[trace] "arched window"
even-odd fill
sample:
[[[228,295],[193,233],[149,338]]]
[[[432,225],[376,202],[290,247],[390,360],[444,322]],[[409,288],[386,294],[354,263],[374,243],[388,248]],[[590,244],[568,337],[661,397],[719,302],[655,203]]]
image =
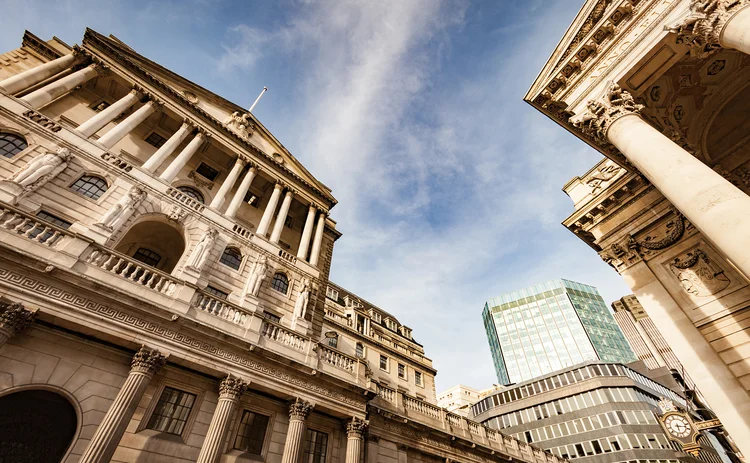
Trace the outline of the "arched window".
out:
[[[72,190],[92,199],[97,200],[108,188],[107,182],[101,177],[90,175],[84,175],[75,182],[70,188]]]
[[[197,190],[193,188],[185,186],[182,186],[177,188],[179,191],[202,204],[205,203],[203,195]]]
[[[355,350],[356,357],[360,358],[364,358],[364,348],[363,344],[358,342],[356,345],[356,352]]]
[[[286,275],[282,273],[276,273],[273,278],[271,285],[272,288],[282,293],[287,294],[289,283],[288,279]]]
[[[242,255],[238,249],[233,247],[227,247],[224,251],[220,259],[220,262],[236,270],[239,270],[242,259]]]
[[[144,248],[139,248],[133,256],[133,258],[147,265],[154,267],[158,265],[161,260],[161,256],[157,253],[148,249]]]
[[[23,150],[28,147],[26,140],[21,136],[9,133],[0,133],[0,155],[1,155],[7,158],[11,158]]]

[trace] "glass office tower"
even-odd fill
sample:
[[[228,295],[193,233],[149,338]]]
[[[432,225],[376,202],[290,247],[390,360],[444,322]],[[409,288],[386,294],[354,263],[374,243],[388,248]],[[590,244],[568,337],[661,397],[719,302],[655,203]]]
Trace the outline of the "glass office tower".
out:
[[[483,318],[498,379],[501,384],[508,385],[524,381],[589,360],[599,360],[607,362],[629,363],[637,360],[607,305],[595,287],[563,279],[557,279],[493,298],[484,305]]]

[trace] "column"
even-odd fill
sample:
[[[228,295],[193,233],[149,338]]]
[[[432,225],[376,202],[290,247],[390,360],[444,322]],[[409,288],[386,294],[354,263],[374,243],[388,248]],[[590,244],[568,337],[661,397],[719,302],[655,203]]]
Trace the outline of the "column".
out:
[[[287,190],[281,206],[278,213],[270,239],[270,242],[275,243],[279,242],[284,225],[291,203],[293,195],[293,190]]]
[[[321,211],[319,215],[316,229],[310,258],[310,265],[317,266],[319,259],[320,250],[322,245],[322,240],[325,226],[325,222],[327,215],[324,211]]]
[[[229,218],[234,218],[247,193],[254,178],[257,172],[257,167],[251,166],[246,173],[242,181],[230,203],[225,214]]]
[[[76,87],[85,83],[98,75],[103,74],[109,69],[99,64],[92,64],[71,74],[61,78],[21,98],[29,104],[33,109],[37,109],[49,103],[60,96],[68,92]]]
[[[166,157],[172,154],[177,147],[185,140],[194,127],[189,121],[185,120],[180,128],[144,163],[142,167],[145,171],[152,172],[159,168]]]
[[[80,56],[74,52],[54,60],[25,71],[1,81],[0,82],[0,90],[12,95],[28,88],[51,77],[60,72],[73,66]]]
[[[139,93],[135,88],[125,96],[95,115],[79,126],[76,130],[87,138],[94,134],[106,125],[111,122],[138,101],[139,97]]]
[[[98,142],[107,148],[111,148],[119,141],[132,131],[143,122],[151,115],[156,112],[157,108],[161,103],[153,99],[142,106],[100,138]]]
[[[161,179],[167,182],[171,182],[174,178],[201,146],[206,138],[208,138],[208,134],[207,134],[201,130],[194,138],[180,153],[160,176]]]
[[[274,190],[270,198],[257,229],[256,235],[264,237],[267,232],[271,219],[276,209],[283,186],[280,182],[274,185]]]
[[[632,96],[614,84],[601,101],[589,102],[589,112],[581,117],[570,118],[573,124],[602,143],[611,143],[706,237],[746,276],[750,276],[750,249],[747,245],[750,240],[750,197],[642,119],[639,114],[643,106],[635,103]]]
[[[289,414],[289,425],[282,458],[281,463],[298,463],[305,435],[306,425],[306,419],[314,405],[298,398],[290,405]]]
[[[346,423],[347,439],[346,456],[345,463],[360,463],[364,432],[368,424],[367,422],[355,417],[352,420]]]
[[[104,463],[109,462],[123,435],[129,422],[151,379],[154,375],[166,362],[166,357],[156,350],[143,346],[134,356],[131,363],[131,370],[114,401],[105,415],[80,459],[78,463]]]
[[[240,379],[230,375],[220,383],[219,391],[220,389],[219,399],[199,455],[195,463],[217,463],[222,453],[222,449],[231,417],[242,395],[247,387],[247,383]]]
[[[305,223],[297,254],[297,258],[305,260],[309,249],[310,241],[314,224],[314,221],[317,209],[312,203],[309,207],[308,214]]]
[[[699,2],[693,1],[690,5],[690,12],[685,19],[668,29],[673,32],[678,34],[678,43],[683,43],[693,47],[691,54],[698,57],[703,57],[716,48],[721,47],[737,50],[750,55],[750,4],[733,0],[718,0],[710,2],[705,1]]]
[[[27,310],[22,303],[11,303],[0,316],[0,348],[4,345],[7,340],[30,325],[36,316],[36,311]]]
[[[234,185],[246,163],[242,156],[239,155],[233,167],[210,204],[209,207],[217,209],[222,205],[227,194]]]

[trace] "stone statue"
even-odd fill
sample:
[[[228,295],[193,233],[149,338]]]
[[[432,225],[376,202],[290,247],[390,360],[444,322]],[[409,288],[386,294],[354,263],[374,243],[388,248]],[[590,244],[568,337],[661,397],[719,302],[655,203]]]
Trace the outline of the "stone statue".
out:
[[[261,255],[255,263],[248,278],[245,290],[246,295],[257,297],[259,293],[261,285],[266,276],[267,268],[268,268],[266,255]]]
[[[302,278],[302,285],[299,291],[295,305],[293,313],[293,320],[304,319],[306,314],[307,307],[311,290],[311,281],[307,278]]]
[[[249,113],[240,114],[240,112],[236,111],[228,116],[223,122],[224,126],[232,129],[244,138],[248,138],[253,133],[254,127],[251,121],[251,118]]]
[[[146,198],[147,193],[137,186],[133,186],[118,202],[103,215],[98,224],[99,225],[109,230],[115,230],[130,217],[133,212],[141,203]]]
[[[211,228],[202,236],[200,241],[196,245],[191,254],[188,260],[187,267],[200,271],[205,264],[213,247],[215,241],[218,234],[218,230]]]
[[[34,191],[56,176],[66,168],[72,156],[67,148],[62,147],[53,152],[48,152],[38,156],[34,159],[22,170],[13,177],[11,181],[22,187],[25,191]]]

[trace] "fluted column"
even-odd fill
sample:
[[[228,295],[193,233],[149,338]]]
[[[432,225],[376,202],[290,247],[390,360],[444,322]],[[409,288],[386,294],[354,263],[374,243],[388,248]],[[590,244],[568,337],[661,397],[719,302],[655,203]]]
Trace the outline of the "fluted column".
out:
[[[7,340],[30,325],[36,316],[36,311],[30,311],[21,303],[11,303],[0,316],[0,348],[4,345]]]
[[[8,78],[0,82],[0,89],[8,94],[14,94],[24,90],[55,75],[62,71],[71,67],[76,63],[81,54],[71,53],[54,60],[25,71]]]
[[[123,435],[129,422],[151,379],[154,375],[166,362],[166,357],[156,350],[144,346],[133,356],[130,372],[119,392],[101,422],[80,459],[78,463],[104,463],[109,462]]]
[[[204,131],[200,131],[194,138],[180,153],[160,176],[161,179],[167,182],[171,182],[174,178],[201,146],[208,135]]]
[[[364,433],[368,424],[368,422],[355,417],[352,420],[346,423],[347,439],[346,457],[345,462],[348,463],[359,463],[362,449]]]
[[[278,204],[278,202],[283,186],[280,182],[274,185],[274,190],[265,209],[257,230],[257,235],[264,236],[267,232],[272,218]]]
[[[305,259],[310,246],[310,242],[314,225],[314,221],[317,210],[315,206],[312,203],[309,208],[298,250],[297,258],[301,259]]]
[[[281,462],[284,463],[298,463],[306,430],[306,420],[314,405],[298,398],[290,405],[289,412],[289,425]]]
[[[181,127],[144,163],[142,167],[145,171],[152,172],[159,168],[159,167],[167,156],[171,155],[178,146],[187,138],[194,126],[188,121],[184,121]]]
[[[220,389],[219,399],[198,458],[195,463],[214,463],[218,461],[222,453],[222,449],[231,417],[242,395],[247,387],[247,383],[240,379],[230,375],[220,383],[219,391]]]
[[[138,101],[140,94],[135,88],[125,96],[95,115],[79,126],[76,130],[87,138],[91,136],[119,116]]]
[[[706,237],[737,267],[746,275],[750,276],[750,221],[750,197],[709,167],[653,127],[639,116],[643,106],[636,103],[631,95],[613,84],[601,101],[589,101],[589,112],[572,120],[573,124],[603,143],[611,143]]]
[[[692,46],[691,55],[698,57],[705,57],[715,49],[720,47],[737,50],[750,55],[750,3],[744,0],[721,0],[707,1],[691,1],[690,10],[685,19],[669,27],[670,31],[678,34],[678,43],[682,43]]]
[[[234,185],[246,163],[246,160],[242,156],[238,156],[234,165],[227,177],[222,184],[216,195],[211,202],[209,207],[216,209],[220,208],[224,201],[227,194]]]
[[[151,115],[155,113],[160,103],[154,99],[146,103],[120,123],[115,126],[97,141],[107,148],[111,148],[119,141],[141,124]]]
[[[294,192],[291,190],[287,190],[277,216],[272,233],[270,237],[269,241],[273,243],[278,243],[280,239],[283,229],[286,220],[293,196]]]
[[[29,104],[32,108],[37,109],[47,104],[78,86],[83,84],[101,74],[108,72],[108,68],[99,64],[92,64],[71,74],[61,78],[21,98]]]
[[[310,260],[310,264],[317,267],[319,260],[319,256],[321,248],[327,214],[322,210],[319,215],[312,248],[311,253]]]
[[[234,218],[247,193],[254,178],[257,172],[257,167],[252,166],[247,171],[242,181],[230,203],[225,214],[229,218]]]

